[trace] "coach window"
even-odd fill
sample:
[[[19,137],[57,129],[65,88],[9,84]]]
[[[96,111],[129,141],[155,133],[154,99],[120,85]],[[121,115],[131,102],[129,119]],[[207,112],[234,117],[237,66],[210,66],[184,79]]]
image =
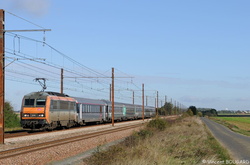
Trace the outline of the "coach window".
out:
[[[90,112],[89,111],[89,105],[86,105],[86,113]]]
[[[87,110],[87,105],[83,105],[83,112],[85,112],[86,114]]]
[[[92,111],[95,113],[99,113],[100,111],[100,107],[97,105],[93,106],[94,110]]]
[[[77,113],[81,112],[80,111],[80,106],[83,106],[80,104],[76,104]]]

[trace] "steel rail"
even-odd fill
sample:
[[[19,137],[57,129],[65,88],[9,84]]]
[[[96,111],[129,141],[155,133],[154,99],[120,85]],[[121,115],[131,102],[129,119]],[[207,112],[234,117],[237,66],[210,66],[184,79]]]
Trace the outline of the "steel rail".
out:
[[[30,134],[27,132],[19,132],[17,133],[4,133],[4,138],[6,139],[7,138],[11,138],[25,136]]]

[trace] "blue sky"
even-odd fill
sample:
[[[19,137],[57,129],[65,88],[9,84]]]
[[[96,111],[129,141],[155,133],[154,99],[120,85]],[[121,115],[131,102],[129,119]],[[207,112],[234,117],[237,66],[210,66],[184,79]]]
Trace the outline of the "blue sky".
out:
[[[0,6],[7,11],[48,29],[52,29],[51,33],[46,31],[46,42],[61,52],[84,65],[101,73],[105,73],[113,67],[122,75],[126,74],[135,78],[117,81],[118,89],[128,88],[138,90],[143,82],[149,96],[154,97],[155,91],[159,91],[160,100],[164,100],[164,95],[187,106],[193,105],[197,107],[214,108],[218,110],[225,109],[245,110],[250,108],[250,78],[249,74],[250,32],[250,2],[246,0],[237,1],[233,0],[211,0],[207,1],[195,0],[161,0],[157,1],[145,0],[108,0],[104,1],[100,0],[93,1],[87,0],[64,1],[58,0],[1,0]],[[18,110],[20,102],[23,95],[30,92],[40,90],[39,86],[32,84],[22,83],[9,78],[6,82],[6,99],[11,101]],[[18,49],[26,53],[33,49],[37,58],[42,57],[48,59],[57,53],[50,53],[50,57],[44,57],[47,52],[35,44],[27,44],[21,40],[21,46],[18,46],[18,39],[7,36],[6,47]],[[6,12],[6,30],[19,29],[37,29],[37,27]],[[17,33],[39,40],[43,40],[43,32]],[[98,93],[90,91],[93,95],[65,90],[66,94],[90,97],[97,97]],[[126,103],[131,99],[131,92],[126,91],[115,95],[124,97]],[[98,83],[88,82],[86,86],[97,89]],[[8,68],[14,67],[17,62],[13,62]],[[11,53],[6,56],[12,57]],[[60,90],[54,88],[49,90]],[[31,77],[30,82],[34,83]],[[53,83],[48,80],[48,84]],[[6,75],[10,74],[9,70]],[[133,84],[129,84],[133,80]]]

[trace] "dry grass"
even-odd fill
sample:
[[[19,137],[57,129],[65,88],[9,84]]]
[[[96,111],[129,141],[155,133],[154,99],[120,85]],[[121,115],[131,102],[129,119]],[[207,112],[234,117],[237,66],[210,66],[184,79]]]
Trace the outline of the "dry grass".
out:
[[[167,125],[169,126],[163,131],[156,130],[151,128],[149,129],[142,130],[138,133],[134,133],[134,135],[128,138],[121,144],[112,147],[107,151],[102,151],[100,146],[96,153],[91,158],[86,161],[87,164],[104,165],[108,164],[119,165],[147,165],[158,164],[162,165],[169,164],[173,165],[178,164],[193,164],[202,164],[202,160],[213,160],[217,161],[226,160],[230,160],[229,156],[226,150],[222,149],[220,145],[215,140],[208,132],[203,124],[199,118],[193,117],[188,117]]]

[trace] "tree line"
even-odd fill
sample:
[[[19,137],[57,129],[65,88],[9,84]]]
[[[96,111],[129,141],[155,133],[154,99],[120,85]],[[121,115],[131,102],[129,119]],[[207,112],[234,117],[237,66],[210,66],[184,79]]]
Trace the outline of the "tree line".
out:
[[[171,102],[166,102],[161,108],[157,108],[158,114],[159,115],[174,115],[179,114],[185,111],[183,107],[173,105]]]
[[[161,108],[157,108],[158,114],[159,115],[175,115],[180,114],[185,112],[189,115],[196,115],[201,117],[202,116],[217,116],[218,114],[216,109],[210,108],[197,108],[194,106],[189,106],[189,108],[183,108],[178,106],[174,106],[171,102],[166,102]]]

